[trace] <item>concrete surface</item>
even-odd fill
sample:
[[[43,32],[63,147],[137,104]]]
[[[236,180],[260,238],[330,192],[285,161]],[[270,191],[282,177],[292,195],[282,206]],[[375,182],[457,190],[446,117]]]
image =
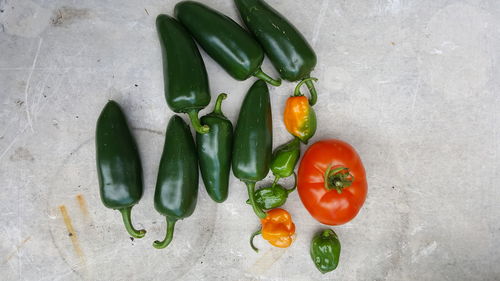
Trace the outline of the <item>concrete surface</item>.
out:
[[[0,275],[2,280],[410,280],[500,280],[500,175],[499,171],[500,51],[500,0],[442,0],[268,1],[299,27],[318,53],[319,63],[314,73],[319,79],[318,132],[312,141],[327,138],[340,138],[354,145],[363,158],[368,175],[369,193],[365,206],[353,222],[335,228],[343,245],[340,266],[335,272],[321,276],[309,258],[308,247],[312,235],[323,227],[308,215],[295,192],[285,206],[292,214],[297,226],[297,238],[293,246],[285,250],[273,249],[259,237],[255,242],[263,250],[256,255],[247,244],[248,236],[258,225],[257,219],[244,203],[246,196],[243,184],[232,177],[229,200],[218,205],[210,201],[202,185],[198,206],[193,216],[178,223],[173,244],[166,250],[156,250],[150,244],[164,235],[165,221],[153,208],[152,195],[167,121],[172,114],[164,102],[160,52],[154,26],[155,16],[160,13],[171,13],[176,1],[88,1],[0,0]],[[118,212],[104,208],[100,202],[94,160],[94,130],[97,116],[108,99],[115,99],[124,107],[139,143],[145,171],[145,195],[132,214],[135,224],[148,230],[145,239],[132,241],[126,234]],[[243,97],[252,81],[236,82],[205,55],[213,96],[222,91],[231,93],[223,108],[230,120],[235,120]],[[281,111],[294,85],[286,83],[281,87],[272,89],[275,146],[289,139],[282,122]],[[231,0],[206,1],[213,7],[233,17],[237,16]],[[276,75],[267,60],[263,69]]]

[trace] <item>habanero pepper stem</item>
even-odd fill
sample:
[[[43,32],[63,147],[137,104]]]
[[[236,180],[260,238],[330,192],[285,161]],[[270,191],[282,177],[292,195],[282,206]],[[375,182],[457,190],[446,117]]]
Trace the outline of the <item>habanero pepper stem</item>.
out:
[[[300,83],[299,82],[295,88],[294,92],[294,96],[300,96],[304,95],[300,92],[300,87],[301,89],[302,85],[306,84],[310,92],[311,97],[309,98],[309,102],[311,106],[317,103],[317,93],[314,87],[314,86],[313,82],[317,82],[319,80],[316,78],[310,77],[303,79]]]

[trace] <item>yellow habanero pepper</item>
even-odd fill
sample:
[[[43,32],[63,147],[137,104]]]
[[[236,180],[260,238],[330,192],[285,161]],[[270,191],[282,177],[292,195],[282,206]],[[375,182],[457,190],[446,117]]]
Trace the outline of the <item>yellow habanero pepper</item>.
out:
[[[307,144],[308,140],[315,134],[317,125],[316,120],[316,116],[314,110],[311,106],[309,100],[300,91],[300,87],[309,80],[318,80],[315,78],[306,78],[296,86],[293,96],[289,97],[286,103],[284,114],[284,122],[287,129],[292,135],[300,139],[302,142]]]
[[[285,210],[280,208],[276,208],[267,212],[267,217],[261,220],[261,229],[253,233],[250,240],[250,245],[257,253],[258,249],[253,245],[253,240],[256,235],[262,234],[263,239],[267,240],[270,244],[276,247],[285,248],[289,247],[293,241],[293,237],[295,233],[295,226],[293,222],[290,214]]]

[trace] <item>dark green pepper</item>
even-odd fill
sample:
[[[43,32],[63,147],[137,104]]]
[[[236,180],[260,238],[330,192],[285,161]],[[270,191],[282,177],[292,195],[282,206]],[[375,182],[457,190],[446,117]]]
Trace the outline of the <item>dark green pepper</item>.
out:
[[[291,176],[294,172],[295,167],[300,157],[300,139],[294,138],[293,140],[280,146],[275,149],[271,163],[270,168],[276,178],[275,182],[282,178]]]
[[[202,48],[234,78],[238,80],[245,80],[252,76],[257,77],[275,86],[279,86],[282,80],[275,80],[270,77],[261,70],[261,66],[264,58],[264,51],[257,41],[253,37],[233,20],[225,15],[203,4],[193,1],[182,1],[175,6],[175,14],[178,20],[186,27]]]
[[[142,196],[143,192],[143,183],[141,162],[136,143],[131,133],[127,124],[126,119],[119,105],[113,101],[109,101],[101,113],[98,119],[96,129],[96,157],[98,178],[100,187],[100,197],[105,207],[121,211],[123,221],[128,232],[132,237],[141,238],[145,235],[146,231],[134,229],[131,222],[131,210],[134,205],[138,203]]]
[[[310,255],[315,265],[322,274],[332,271],[337,268],[339,261],[341,246],[337,236],[335,232],[330,229],[326,229],[317,234],[312,240],[310,250]]]
[[[241,17],[246,26],[257,39],[274,66],[278,71],[283,79],[290,81],[298,81],[309,77],[317,62],[317,58],[315,52],[301,33],[282,15],[262,0],[234,0]],[[317,98],[317,94],[312,80],[308,80],[306,84],[311,92],[311,97],[310,101],[311,105],[315,105]]]
[[[270,100],[268,87],[264,81],[258,80],[252,86],[246,95],[240,110],[239,116],[234,135],[232,167],[235,176],[246,184],[249,198],[254,211],[259,218],[265,218],[266,214],[262,210],[257,204],[254,197],[255,184],[266,177],[268,173],[272,155],[272,117]]]
[[[269,210],[280,207],[285,203],[287,199],[289,194],[295,190],[297,182],[296,174],[294,172],[295,179],[295,183],[293,189],[287,189],[277,183],[277,177],[272,186],[268,187],[261,188],[255,191],[254,195],[255,197],[255,201],[260,208],[264,210]],[[250,200],[247,200],[246,204],[250,204]]]
[[[156,17],[156,26],[160,41],[162,51],[164,75],[164,87],[167,103],[171,110],[177,113],[187,113],[195,130],[200,133],[206,133],[210,130],[208,126],[202,126],[198,117],[198,112],[209,104],[210,100],[210,94],[207,74],[203,60],[195,43],[185,28],[173,18],[163,14]]]
[[[164,248],[172,241],[175,223],[179,220],[188,217],[194,212],[197,200],[198,188],[198,164],[195,144],[188,125],[179,116],[174,115],[170,120],[167,128],[163,153],[160,162],[154,198],[154,204],[155,208],[158,212],[166,217],[167,225],[166,235],[164,241],[154,241],[154,247],[159,249]]]
[[[213,112],[201,118],[201,123],[210,126],[210,132],[205,134],[197,134],[196,137],[199,162],[202,178],[206,189],[210,197],[216,202],[221,203],[227,199],[228,193],[229,176],[231,165],[231,158],[233,135],[233,127],[231,123],[223,114],[221,110],[221,103],[228,96],[223,93],[218,96]]]

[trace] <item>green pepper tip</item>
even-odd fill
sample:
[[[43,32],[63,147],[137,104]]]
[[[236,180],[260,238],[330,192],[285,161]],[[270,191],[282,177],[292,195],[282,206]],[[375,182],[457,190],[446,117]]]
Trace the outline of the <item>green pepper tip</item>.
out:
[[[162,249],[167,247],[171,242],[173,238],[174,229],[176,221],[175,219],[169,219],[168,217],[166,218],[167,224],[167,228],[165,237],[163,241],[161,241],[157,240],[153,242],[153,247],[155,247],[157,249]]]
[[[133,206],[120,209],[118,210],[121,212],[124,224],[126,229],[129,234],[130,235],[135,238],[142,238],[146,235],[146,230],[142,229],[140,230],[136,230],[133,226],[131,220],[131,212],[132,207]]]

